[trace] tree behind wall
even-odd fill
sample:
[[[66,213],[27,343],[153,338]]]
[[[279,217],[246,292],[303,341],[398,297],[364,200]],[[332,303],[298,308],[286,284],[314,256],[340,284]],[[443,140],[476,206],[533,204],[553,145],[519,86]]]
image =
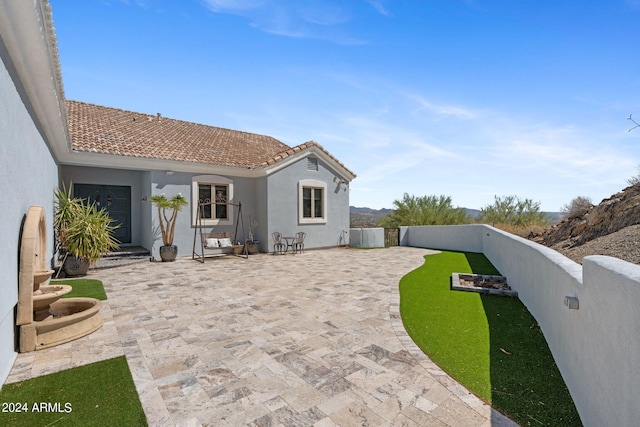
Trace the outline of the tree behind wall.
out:
[[[442,195],[438,197],[433,195],[418,197],[405,193],[402,200],[395,200],[394,205],[395,209],[392,213],[385,217],[381,218],[380,225],[386,228],[396,228],[400,226],[425,225],[448,225],[470,223],[470,218],[466,211],[462,208],[453,207],[450,197]]]
[[[535,224],[548,224],[549,219],[546,213],[540,211],[540,202],[534,202],[530,199],[520,199],[519,197],[511,195],[512,196],[501,197],[495,196],[494,204],[483,207],[478,216],[477,221],[481,223],[494,224],[507,224],[520,227]]]

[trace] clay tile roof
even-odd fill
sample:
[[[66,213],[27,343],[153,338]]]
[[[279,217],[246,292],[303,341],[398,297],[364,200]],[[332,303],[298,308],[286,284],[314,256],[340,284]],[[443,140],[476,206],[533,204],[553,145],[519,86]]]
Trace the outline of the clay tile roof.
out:
[[[144,158],[172,160],[246,168],[260,165],[292,148],[272,137],[210,126],[166,118],[159,115],[150,115],[74,101],[67,101],[68,115],[72,149],[76,151],[101,153]]]

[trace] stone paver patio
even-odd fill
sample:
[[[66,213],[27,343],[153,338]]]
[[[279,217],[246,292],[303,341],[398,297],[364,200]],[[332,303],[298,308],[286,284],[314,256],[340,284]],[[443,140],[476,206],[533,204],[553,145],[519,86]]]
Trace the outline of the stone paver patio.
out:
[[[92,271],[88,277],[102,279],[109,298],[101,312],[106,322],[101,329],[86,337],[54,348],[19,355],[6,382],[10,383],[122,355],[126,356],[150,426],[241,426],[510,426],[515,424],[479,400],[437,367],[418,349],[405,332],[398,311],[398,282],[402,276],[421,265],[428,250],[399,247],[390,249],[364,250],[338,248],[281,256],[263,254],[244,259],[231,256],[209,259],[204,264],[185,258],[172,263],[141,263],[124,267]]]

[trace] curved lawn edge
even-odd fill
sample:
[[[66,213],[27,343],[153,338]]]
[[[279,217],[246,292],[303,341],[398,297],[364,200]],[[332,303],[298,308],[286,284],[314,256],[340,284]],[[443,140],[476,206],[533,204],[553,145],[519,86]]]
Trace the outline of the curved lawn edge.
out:
[[[537,322],[518,299],[450,290],[451,272],[487,274],[500,274],[482,254],[444,251],[437,254],[425,255],[425,263],[402,278],[399,285],[399,310],[404,328],[413,341],[435,364],[481,399],[522,425],[581,425],[580,419]]]

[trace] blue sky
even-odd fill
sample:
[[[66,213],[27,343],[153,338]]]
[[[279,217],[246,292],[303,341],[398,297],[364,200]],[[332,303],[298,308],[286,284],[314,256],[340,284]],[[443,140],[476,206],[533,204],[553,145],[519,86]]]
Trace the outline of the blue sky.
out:
[[[543,210],[556,211],[577,196],[588,196],[596,203],[626,187],[626,180],[637,173],[640,162],[640,129],[627,132],[634,124],[626,119],[632,114],[640,120],[640,0],[577,1],[517,0],[426,0],[418,1],[362,0],[190,0],[172,1],[150,0],[51,0],[67,98],[96,104],[273,136],[291,146],[315,139],[358,175],[351,185],[351,205],[389,209],[403,194],[452,196],[453,205],[478,209],[492,203],[495,196],[515,195],[539,202]]]

